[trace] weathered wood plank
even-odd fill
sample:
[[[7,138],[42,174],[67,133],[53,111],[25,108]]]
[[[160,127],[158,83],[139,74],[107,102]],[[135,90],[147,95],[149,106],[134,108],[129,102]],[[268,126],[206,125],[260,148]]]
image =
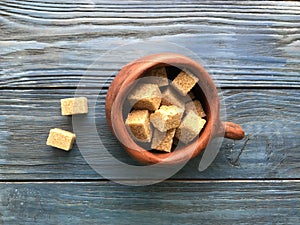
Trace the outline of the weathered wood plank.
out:
[[[199,164],[200,156],[190,162],[177,174],[172,178],[187,179],[259,178],[299,178],[300,170],[299,164],[300,156],[300,137],[299,108],[300,97],[299,92],[292,90],[250,90],[239,89],[235,90],[224,90],[227,112],[227,119],[241,125],[249,136],[249,140],[235,141],[225,140],[215,161],[206,171],[199,173],[197,165]],[[13,179],[97,179],[102,178],[89,167],[82,157],[77,146],[69,153],[54,149],[45,145],[46,139],[50,128],[57,127],[68,130],[72,130],[72,122],[70,117],[60,117],[60,104],[59,99],[74,96],[74,90],[68,89],[34,89],[32,90],[0,90],[0,171],[2,180]],[[98,96],[97,115],[97,123],[106,148],[119,159],[127,163],[133,163],[129,156],[125,153],[118,143],[105,126],[104,103],[106,90]],[[96,99],[97,91],[93,89],[85,89],[86,95],[89,99]]]
[[[215,74],[218,84],[224,87],[266,86],[271,87],[299,87],[300,57],[299,33],[300,25],[300,3],[295,1],[200,1],[190,1],[186,2],[178,1],[121,1],[113,2],[93,0],[79,1],[32,1],[6,0],[0,2],[0,87],[75,87],[83,74],[89,69],[88,78],[81,85],[94,87],[111,80],[110,76],[120,69],[126,62],[136,58],[138,54],[130,55],[128,51],[111,54],[109,59],[110,63],[101,62],[91,66],[101,55],[114,48],[137,41],[171,42],[187,48],[197,53],[203,60],[211,73]],[[139,48],[140,53],[149,52],[149,46]],[[152,52],[163,51],[160,49],[153,49]]]
[[[300,185],[299,181],[284,182],[280,181],[270,182],[251,182],[245,181],[229,182],[165,182],[158,185],[143,187],[131,187],[116,185],[111,183],[101,182],[43,183],[0,183],[1,210],[0,224],[14,225],[19,224],[98,224],[292,224],[298,224],[300,219],[300,212],[299,208],[300,202]]]

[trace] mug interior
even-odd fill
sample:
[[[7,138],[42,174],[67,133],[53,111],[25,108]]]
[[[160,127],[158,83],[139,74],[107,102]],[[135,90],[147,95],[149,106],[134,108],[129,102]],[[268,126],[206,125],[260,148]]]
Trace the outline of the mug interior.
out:
[[[144,151],[156,158],[156,157],[160,159],[165,159],[169,157],[174,154],[185,155],[185,151],[190,148],[196,148],[197,144],[195,143],[202,140],[200,139],[208,139],[207,135],[210,135],[211,125],[212,125],[211,118],[211,110],[209,102],[201,87],[202,72],[199,70],[197,74],[192,73],[200,79],[196,84],[191,90],[195,96],[195,100],[196,99],[200,101],[204,110],[206,114],[206,123],[204,127],[196,138],[190,143],[186,145],[182,143],[175,147],[175,149],[173,145],[172,149],[173,151],[169,153],[165,152],[161,152],[156,150],[149,150],[149,144],[147,144],[133,140],[140,148],[135,148],[132,146],[134,150],[140,151]],[[189,71],[189,69],[185,67],[185,68],[177,66],[164,63],[158,63],[153,66],[148,68],[142,73],[140,75],[137,79],[141,78],[146,76],[150,70],[161,67],[166,67],[168,74],[168,79],[173,80],[180,71],[185,70]],[[128,110],[123,110],[130,108],[130,104],[126,99],[131,90],[132,90],[136,84],[137,86],[136,82],[132,82],[128,87],[126,91],[122,92],[122,94],[124,97],[122,100],[122,114],[124,125],[128,114]],[[131,136],[126,128],[127,135],[131,137]]]

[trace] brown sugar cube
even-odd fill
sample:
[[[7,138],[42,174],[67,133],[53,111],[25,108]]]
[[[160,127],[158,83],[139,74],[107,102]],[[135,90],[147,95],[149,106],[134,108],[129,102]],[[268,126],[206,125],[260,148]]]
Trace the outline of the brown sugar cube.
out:
[[[181,120],[184,110],[174,105],[170,106],[161,106],[160,108],[150,115],[150,120],[154,127],[158,129],[160,132],[164,132],[170,129],[177,128],[180,124]]]
[[[71,98],[61,99],[61,114],[64,115],[84,114],[88,113],[88,105],[87,98],[85,97],[80,97],[76,98]]]
[[[177,129],[175,135],[175,137],[181,141],[186,144],[193,140],[200,132],[205,124],[206,122],[207,121],[203,119],[192,111],[190,111],[184,118],[181,124],[180,125]]]
[[[154,149],[167,152],[171,152],[172,145],[173,141],[173,138],[175,134],[175,130],[177,129],[173,128],[175,129],[171,129],[165,132],[161,132],[157,129],[154,130],[152,141],[151,148]]]
[[[164,91],[162,93],[162,99],[161,104],[164,105],[171,106],[169,105],[174,105],[179,107],[183,109],[185,109],[185,105],[184,100],[181,96],[177,96],[179,95],[171,88],[169,87]]]
[[[72,148],[76,135],[73,133],[63,130],[56,128],[52,129],[51,128],[46,144],[47,145],[58,148],[63,150],[68,151]]]
[[[150,71],[149,78],[149,83],[156,84],[160,87],[165,86],[167,86],[169,84],[167,76],[166,68],[165,67],[161,67],[159,68],[155,68]]]
[[[129,104],[133,105],[134,109],[142,109],[140,110],[147,109],[153,111],[157,110],[159,108],[161,101],[161,93],[159,88],[157,84],[140,84],[129,94],[128,98]]]
[[[187,94],[194,86],[198,81],[199,79],[190,73],[184,72],[186,71],[181,71],[171,83],[174,88],[183,96],[186,96]]]
[[[192,111],[197,114],[201,117],[205,117],[206,115],[203,109],[202,105],[199,100],[193,100],[195,101],[191,101],[187,103],[185,107],[186,111],[185,111],[187,115],[190,111]]]
[[[150,142],[152,134],[152,132],[149,119],[149,115],[150,115],[148,110],[135,110],[130,113],[129,114],[125,122],[125,124],[130,131],[133,136],[135,140],[142,142]]]

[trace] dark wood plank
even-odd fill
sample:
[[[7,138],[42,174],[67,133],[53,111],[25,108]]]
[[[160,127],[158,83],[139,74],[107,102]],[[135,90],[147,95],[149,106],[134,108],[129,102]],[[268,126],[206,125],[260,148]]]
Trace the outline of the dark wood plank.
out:
[[[71,1],[37,1],[5,0],[0,2],[0,88],[29,87],[75,87],[83,74],[89,67],[90,72],[82,85],[95,87],[100,84],[104,86],[106,80],[111,81],[110,76],[120,69],[124,64],[133,59],[139,54],[162,51],[160,48],[139,47],[139,53],[131,54],[125,51],[111,53],[109,59],[111,63],[104,63],[102,57],[99,63],[91,66],[101,55],[114,48],[137,41],[171,42],[191,50],[198,54],[211,73],[215,74],[218,84],[224,87],[255,87],[259,86],[276,87],[300,87],[299,83],[299,53],[300,3],[296,1],[167,1],[103,1],[93,0]]]
[[[155,186],[139,187],[130,187],[101,182],[43,183],[0,183],[0,189],[1,205],[0,224],[14,225],[19,224],[111,224],[288,224],[293,225],[298,224],[300,217],[299,203],[300,189],[300,181],[281,182],[251,182],[243,181],[233,182],[227,181],[225,182],[165,182]]]
[[[198,167],[200,156],[190,162],[177,174],[172,178],[183,179],[216,179],[239,178],[299,178],[300,170],[299,164],[300,156],[300,141],[299,137],[300,131],[299,115],[300,99],[299,91],[291,90],[260,90],[237,89],[222,91],[225,97],[227,112],[227,120],[240,124],[249,136],[249,140],[234,141],[230,140],[224,140],[222,147],[214,163],[204,172],[198,172]],[[45,145],[46,139],[50,128],[57,127],[68,130],[72,130],[72,124],[71,117],[60,116],[60,103],[59,99],[74,96],[74,90],[64,89],[35,89],[31,90],[0,90],[0,171],[2,180],[23,179],[101,179],[99,175],[90,168],[81,155],[77,145],[69,153],[54,149]],[[111,134],[106,126],[104,111],[105,91],[98,96],[97,115],[96,122],[99,126],[101,138],[104,140],[105,146],[115,157],[127,163],[134,163]],[[98,92],[93,89],[85,89],[85,95],[91,100],[96,98]],[[96,143],[90,142],[91,147]]]

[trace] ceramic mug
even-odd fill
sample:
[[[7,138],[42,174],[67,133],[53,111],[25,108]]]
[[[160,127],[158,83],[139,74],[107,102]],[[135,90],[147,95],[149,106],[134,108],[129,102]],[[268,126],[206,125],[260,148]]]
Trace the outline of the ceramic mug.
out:
[[[215,85],[209,74],[200,64],[185,56],[173,53],[161,53],[143,57],[128,64],[121,69],[109,87],[106,98],[106,117],[108,125],[113,133],[121,143],[129,155],[140,162],[148,164],[162,163],[171,164],[175,164],[184,162],[198,155],[209,143],[213,138],[221,135],[227,138],[238,140],[244,138],[244,130],[238,125],[231,122],[222,122],[220,119],[220,104],[217,90]],[[140,78],[144,76],[146,72],[153,68],[163,66],[171,66],[179,68],[184,68],[199,78],[198,84],[199,90],[195,94],[201,97],[201,101],[206,115],[206,124],[199,136],[195,141],[172,152],[168,153],[161,153],[147,150],[136,143],[131,137],[126,127],[122,112],[124,103],[129,92],[131,85]]]

